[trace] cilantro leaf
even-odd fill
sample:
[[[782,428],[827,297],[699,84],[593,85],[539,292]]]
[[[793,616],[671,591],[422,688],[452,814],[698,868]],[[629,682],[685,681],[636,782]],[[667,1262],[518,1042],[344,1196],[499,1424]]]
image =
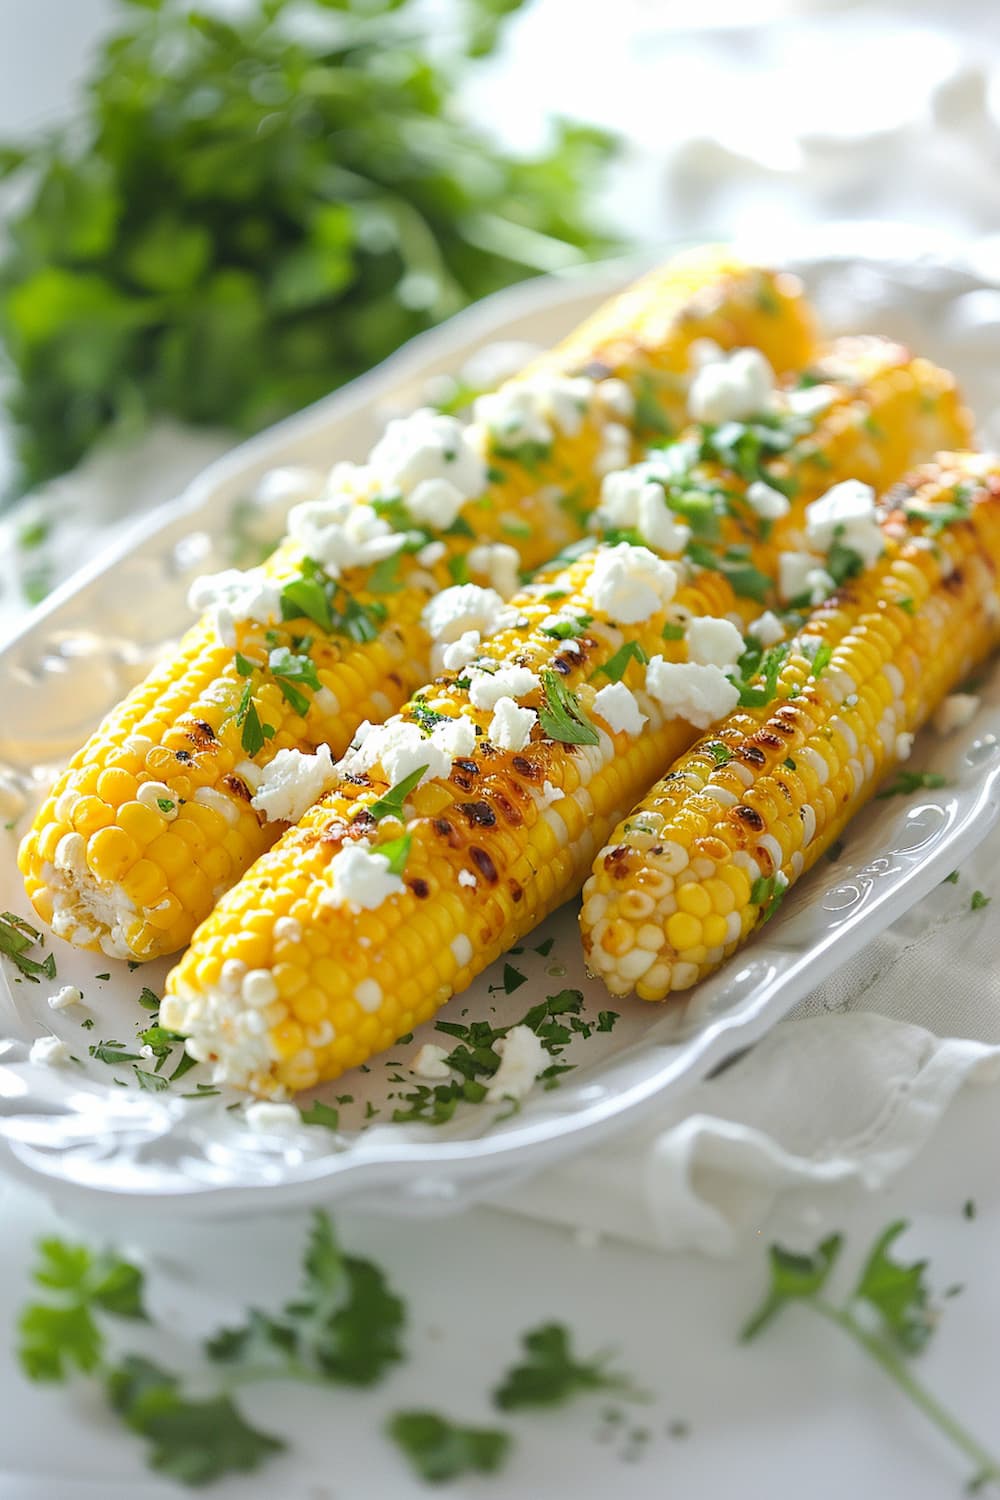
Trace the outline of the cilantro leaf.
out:
[[[310,699],[298,689],[297,684],[302,684],[313,691],[320,691],[321,685],[315,665],[308,655],[295,653],[282,646],[269,651],[268,669],[280,688],[283,695],[298,715],[303,716],[309,711]]]
[[[131,1429],[150,1442],[149,1463],[152,1468],[186,1485],[197,1486],[207,1485],[228,1473],[249,1473],[287,1446],[284,1442],[249,1425],[227,1395],[218,1395],[201,1400],[186,1399],[180,1391],[178,1378],[141,1356],[130,1355],[108,1373],[107,1388],[109,1403]]]
[[[402,1355],[400,1339],[405,1318],[402,1301],[389,1289],[382,1271],[371,1261],[342,1254],[326,1214],[315,1213],[304,1262],[303,1284],[299,1297],[274,1318],[253,1309],[245,1325],[220,1332],[206,1347],[209,1357],[221,1363],[281,1368],[315,1373],[326,1380],[362,1386],[374,1385]]]
[[[559,618],[555,624],[541,627],[541,633],[550,638],[564,640],[578,637],[592,623],[593,617],[585,614],[574,617]]]
[[[493,1473],[500,1469],[508,1456],[513,1439],[503,1430],[461,1426],[431,1411],[415,1410],[395,1413],[387,1424],[387,1433],[405,1454],[417,1474],[427,1482],[434,1483],[452,1479],[466,1473]]]
[[[638,641],[626,641],[608,660],[591,674],[591,680],[603,674],[612,684],[621,681],[631,661],[644,665],[648,664],[648,656]]]
[[[766,1327],[786,1304],[791,1301],[813,1298],[824,1288],[833,1270],[843,1246],[843,1237],[837,1233],[823,1240],[812,1254],[794,1253],[774,1244],[769,1248],[770,1286],[762,1304],[743,1327],[740,1337],[742,1342],[748,1342]]]
[[[252,694],[252,684],[248,681],[244,687],[236,713],[236,724],[242,728],[241,743],[244,752],[252,759],[264,746],[268,737],[262,724]]]
[[[937,789],[948,785],[948,779],[941,773],[898,771],[895,780],[876,794],[876,800],[883,800],[899,795],[909,795],[920,789]]]
[[[531,1330],[521,1337],[526,1358],[507,1372],[493,1394],[494,1403],[503,1410],[560,1404],[583,1391],[612,1390],[620,1393],[637,1394],[631,1381],[621,1373],[609,1372],[605,1367],[611,1355],[605,1353],[588,1360],[579,1360],[573,1352],[569,1333],[564,1325],[552,1322]]]
[[[335,1131],[339,1129],[339,1111],[319,1100],[315,1100],[308,1106],[298,1106],[303,1125],[320,1126]]]
[[[51,980],[56,977],[55,956],[51,953],[40,961],[27,957],[27,951],[41,940],[41,934],[26,921],[12,913],[6,911],[0,918],[0,952],[9,957],[22,975],[32,983],[39,983],[41,977]]]
[[[301,575],[284,584],[280,598],[283,619],[287,621],[306,617],[329,633],[333,631],[333,618],[330,602],[324,582],[324,576],[318,564],[307,558],[303,560]]]
[[[594,745],[600,743],[597,730],[584,715],[578,698],[565,684],[559,675],[552,671],[543,671],[541,675],[545,702],[537,712],[543,732],[548,738],[562,743]]]
[[[878,1313],[884,1330],[905,1353],[916,1353],[925,1346],[934,1328],[934,1319],[929,1304],[929,1291],[924,1278],[928,1262],[920,1261],[905,1265],[893,1260],[889,1252],[894,1243],[908,1226],[905,1221],[896,1221],[887,1227],[875,1243],[863,1268],[852,1295],[852,1299],[864,1301]]]
[[[18,1321],[18,1357],[25,1374],[34,1381],[61,1381],[67,1378],[71,1367],[87,1372],[94,1370],[100,1362],[103,1350],[103,1338],[87,1307],[78,1303],[68,1306],[57,1306],[41,1303],[30,1303],[23,1308]]]
[[[409,775],[391,787],[384,795],[369,806],[367,810],[376,821],[386,817],[402,818],[404,804],[407,797],[418,785],[429,768],[427,764],[416,769]]]
[[[388,862],[388,869],[390,873],[398,876],[402,875],[407,863],[412,843],[412,834],[406,833],[400,837],[380,844],[373,849],[371,853],[382,855]]]
[[[755,649],[745,653],[737,667],[738,676],[733,679],[739,690],[739,705],[747,707],[763,707],[768,705],[777,697],[779,676],[792,648],[788,642],[775,645],[759,656]],[[749,673],[744,675],[745,663],[749,668]]]

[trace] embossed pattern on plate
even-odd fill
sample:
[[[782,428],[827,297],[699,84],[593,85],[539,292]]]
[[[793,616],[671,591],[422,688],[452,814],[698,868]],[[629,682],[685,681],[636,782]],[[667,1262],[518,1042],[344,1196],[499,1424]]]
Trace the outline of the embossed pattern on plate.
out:
[[[612,1030],[576,1034],[561,1060],[575,1065],[550,1092],[538,1087],[518,1114],[502,1120],[498,1107],[466,1106],[442,1127],[390,1122],[400,1091],[413,1087],[406,1063],[433,1026],[371,1068],[316,1092],[330,1103],[340,1098],[340,1129],[307,1128],[269,1137],[251,1132],[231,1096],[182,1097],[140,1090],[134,1067],[113,1068],[88,1056],[88,1043],[134,1038],[139,988],[161,983],[165,964],[135,972],[55,943],[60,981],[84,989],[87,1011],[51,1013],[45,991],[5,972],[0,987],[0,1163],[56,1195],[113,1217],[141,1197],[145,1208],[199,1216],[259,1211],[267,1202],[321,1203],[343,1198],[395,1214],[452,1211],[589,1144],[699,1080],[758,1038],[812,988],[935,886],[990,831],[1000,810],[1000,684],[994,674],[973,724],[948,740],[922,737],[913,764],[945,772],[949,785],[916,798],[873,803],[854,821],[841,859],[822,863],[789,897],[773,922],[684,1006],[667,1010],[613,1001],[582,970],[573,905],[558,913],[512,957],[519,982],[505,995],[500,964],[444,1010],[444,1017],[514,1021],[545,995],[568,986],[584,991],[583,1022],[594,1026],[601,1009],[620,1012]],[[457,368],[476,348],[499,338],[553,341],[631,273],[612,265],[564,282],[542,281],[502,293],[423,338],[347,389],[238,449],[205,472],[178,502],[136,530],[130,540],[58,591],[0,653],[0,755],[32,794],[185,624],[184,596],[192,575],[227,563],[233,509],[265,470],[282,463],[320,463],[363,455],[385,413],[415,404],[428,377]],[[984,441],[1000,443],[1000,368],[975,314],[987,283],[952,244],[894,226],[836,226],[778,257],[804,276],[832,331],[871,330],[897,336],[955,368],[982,420]],[[49,1029],[62,1036],[79,1061],[57,1069],[29,1063],[30,1042]],[[25,912],[9,831],[0,864],[0,905]],[[196,1091],[199,1069],[184,1079]]]

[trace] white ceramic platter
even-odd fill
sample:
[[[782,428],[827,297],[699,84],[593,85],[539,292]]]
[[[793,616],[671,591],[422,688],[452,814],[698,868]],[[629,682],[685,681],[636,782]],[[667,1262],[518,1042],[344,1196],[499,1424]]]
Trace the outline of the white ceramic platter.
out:
[[[338,1131],[311,1124],[286,1135],[253,1133],[233,1095],[180,1096],[196,1090],[201,1069],[166,1093],[143,1090],[133,1068],[89,1058],[88,1046],[104,1040],[133,1043],[142,985],[158,990],[166,965],[136,971],[53,942],[59,981],[82,988],[86,1007],[54,1013],[44,1002],[55,985],[22,983],[7,964],[0,982],[0,1162],[55,1196],[114,1219],[117,1209],[204,1216],[267,1211],[282,1204],[351,1201],[397,1214],[453,1211],[590,1144],[693,1083],[755,1041],[813,987],[942,880],[990,829],[1000,809],[1000,677],[994,673],[974,723],[947,741],[924,735],[911,764],[946,773],[948,786],[915,797],[874,802],[851,828],[840,860],[822,863],[785,902],[780,915],[685,1007],[667,1010],[613,1001],[584,974],[578,951],[575,904],[558,913],[509,962],[524,982],[497,966],[443,1011],[439,1020],[512,1022],[540,1000],[567,987],[581,990],[589,1037],[579,1031],[558,1061],[574,1064],[550,1091],[539,1086],[514,1116],[500,1106],[463,1104],[444,1126],[391,1122],[392,1111],[417,1082],[406,1070],[422,1040],[443,1040],[430,1025],[383,1060],[316,1093],[341,1109]],[[458,369],[479,348],[500,339],[552,343],[633,272],[615,265],[567,280],[535,282],[498,295],[427,335],[352,386],[236,450],[206,471],[184,496],[47,601],[0,653],[0,757],[35,792],[187,621],[184,598],[191,577],[231,561],[234,513],[262,473],[277,465],[363,457],[387,412],[416,404],[429,378]],[[854,225],[769,256],[801,273],[832,332],[871,330],[897,336],[957,370],[980,417],[984,439],[1000,442],[1000,286],[952,245],[898,227]],[[18,827],[0,835],[0,907],[28,914],[14,859]],[[30,1041],[51,1029],[80,1061],[58,1069],[28,1062]],[[599,1011],[619,1013],[611,1030],[596,1030]]]

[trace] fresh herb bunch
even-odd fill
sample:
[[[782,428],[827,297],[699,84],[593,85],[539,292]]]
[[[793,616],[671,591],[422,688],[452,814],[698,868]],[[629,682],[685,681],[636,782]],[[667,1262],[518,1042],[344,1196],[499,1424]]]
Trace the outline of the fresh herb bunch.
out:
[[[551,150],[528,158],[509,156],[455,107],[456,90],[473,60],[492,50],[504,18],[524,0],[453,0],[454,35],[442,40],[439,16],[431,56],[428,24],[417,0],[257,0],[225,21],[182,0],[120,0],[130,13],[101,50],[76,120],[28,145],[0,145],[0,175],[28,178],[28,201],[10,224],[9,247],[0,268],[0,333],[16,375],[10,398],[24,487],[69,468],[109,429],[138,430],[153,411],[251,431],[320,396],[386,356],[403,341],[477,298],[539,270],[552,270],[607,250],[613,243],[596,231],[586,204],[589,187],[612,149],[608,136],[592,127],[557,120]]]

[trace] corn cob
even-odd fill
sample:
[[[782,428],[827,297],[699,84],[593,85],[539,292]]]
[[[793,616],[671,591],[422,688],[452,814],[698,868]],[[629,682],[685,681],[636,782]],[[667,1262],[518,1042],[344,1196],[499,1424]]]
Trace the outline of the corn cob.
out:
[[[647,550],[624,543],[586,554],[561,575],[550,570],[512,602],[524,624],[503,629],[487,643],[495,696],[498,676],[505,716],[488,720],[476,672],[463,657],[445,664],[471,677],[440,677],[381,731],[397,740],[407,725],[413,741],[406,764],[386,762],[385,751],[342,763],[347,778],[224,897],[168,980],[164,1023],[188,1035],[192,1055],[216,1063],[220,1077],[263,1093],[309,1086],[361,1061],[420,1022],[579,887],[591,851],[656,765],[668,764],[704,725],[726,715],[739,696],[721,666],[735,664],[744,642],[730,621],[737,614],[735,593],[722,571],[656,560]],[[364,838],[363,866],[405,849],[405,879],[383,889],[376,916],[361,917],[333,899],[340,860]],[[439,716],[475,722],[476,734],[448,772],[442,767],[411,794],[412,817],[388,790],[435,755],[413,725],[427,731]],[[590,725],[591,745],[568,744],[565,717],[560,738],[550,695],[562,682],[587,722],[601,717],[610,733]],[[651,597],[657,568],[690,579],[663,614]],[[668,688],[659,686],[670,664],[686,667]],[[509,690],[533,703],[526,709],[505,696]],[[368,852],[372,831],[390,835]],[[545,605],[557,599],[559,614],[543,618]],[[597,674],[610,682],[596,693],[590,680]]]
[[[339,755],[364,717],[384,719],[429,675],[429,642],[420,620],[427,600],[445,585],[482,575],[506,594],[516,588],[518,568],[532,568],[582,532],[606,467],[629,461],[640,427],[673,424],[684,410],[676,381],[656,377],[682,367],[696,338],[758,345],[780,370],[812,357],[812,320],[796,281],[744,266],[722,250],[685,257],[609,308],[603,318],[488,402],[471,428],[443,418],[417,417],[439,466],[451,460],[448,480],[424,474],[397,428],[378,447],[379,465],[337,467],[330,480],[334,500],[300,507],[297,538],[288,538],[262,570],[217,584],[216,610],[187,633],[179,648],[115,709],[60,776],[21,846],[19,861],[33,906],[62,937],[113,956],[149,959],[181,947],[216,899],[273,840],[278,830],[251,806],[254,780],[279,751],[328,745]],[[338,557],[312,558],[310,544],[333,536]],[[385,499],[387,468],[404,498]],[[575,373],[589,364],[600,377],[596,382]],[[636,377],[638,401],[626,384]]]
[[[870,799],[887,769],[908,755],[912,737],[947,693],[1000,639],[1000,461],[961,453],[942,457],[890,492],[882,528],[887,546],[882,560],[842,587],[815,612],[788,648],[774,686],[750,694],[768,701],[739,709],[684,755],[618,827],[597,858],[585,890],[580,923],[589,965],[614,994],[657,1000],[689,987],[713,970],[773,913],[784,892],[830,847],[851,817]]]

